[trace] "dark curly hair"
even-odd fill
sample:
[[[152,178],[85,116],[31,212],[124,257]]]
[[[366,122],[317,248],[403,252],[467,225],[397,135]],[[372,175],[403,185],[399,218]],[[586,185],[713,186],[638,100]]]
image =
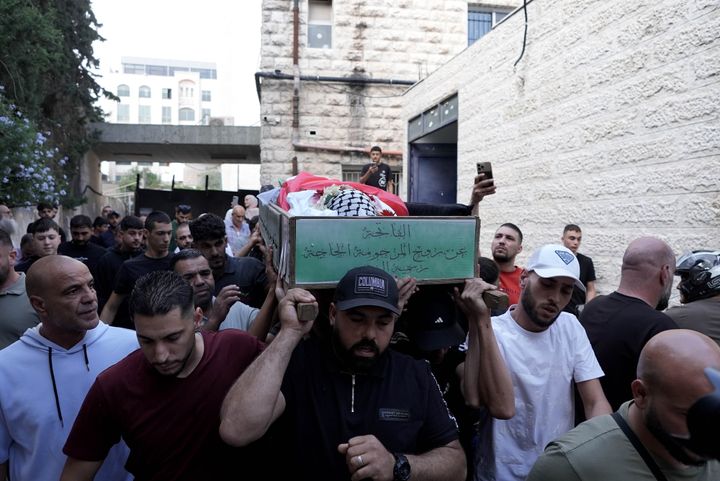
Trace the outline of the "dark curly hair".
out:
[[[190,229],[194,242],[211,241],[224,238],[226,235],[225,225],[223,220],[218,216],[214,214],[205,214],[190,222]]]

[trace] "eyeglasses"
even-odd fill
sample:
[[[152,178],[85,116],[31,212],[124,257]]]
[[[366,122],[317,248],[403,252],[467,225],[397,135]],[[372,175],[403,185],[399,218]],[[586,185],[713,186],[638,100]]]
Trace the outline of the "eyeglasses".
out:
[[[189,213],[191,210],[191,205],[181,204],[177,206],[177,210],[182,213],[185,214]]]

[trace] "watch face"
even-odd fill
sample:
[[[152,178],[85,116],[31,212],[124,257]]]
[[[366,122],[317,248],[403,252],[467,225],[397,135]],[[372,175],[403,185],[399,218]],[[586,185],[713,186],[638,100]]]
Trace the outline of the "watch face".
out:
[[[395,455],[396,461],[394,468],[394,481],[407,481],[410,479],[411,469],[408,461],[405,455],[400,454]]]

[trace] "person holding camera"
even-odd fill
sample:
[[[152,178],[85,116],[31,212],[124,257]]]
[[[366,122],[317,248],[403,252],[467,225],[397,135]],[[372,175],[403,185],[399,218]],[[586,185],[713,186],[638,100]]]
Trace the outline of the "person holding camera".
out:
[[[370,152],[371,162],[363,166],[359,183],[365,184],[385,190],[385,191],[393,193],[394,189],[392,173],[390,166],[382,162],[382,149],[376,145],[371,148]]]
[[[529,473],[528,481],[560,480],[567,481],[589,481],[615,479],[626,481],[680,481],[708,481],[720,479],[720,465],[716,437],[704,442],[695,439],[688,427],[688,412],[698,400],[713,392],[714,388],[706,376],[706,368],[720,369],[720,347],[705,335],[689,330],[676,329],[664,331],[651,338],[641,351],[636,378],[631,384],[632,400],[625,402],[614,415],[596,417],[583,423],[548,445]]]
[[[404,296],[395,279],[383,270],[366,266],[349,270],[337,285],[329,309],[330,339],[309,336],[314,320],[301,321],[296,311],[304,302],[317,306],[316,299],[310,292],[300,289],[290,289],[279,304],[281,329],[272,342],[231,388],[222,406],[220,433],[225,442],[234,446],[245,446],[263,437],[282,455],[282,462],[275,465],[280,472],[267,476],[280,479],[326,480],[351,479],[377,479],[405,481],[411,479],[462,480],[466,470],[464,453],[459,443],[457,427],[447,408],[428,364],[388,349]]]

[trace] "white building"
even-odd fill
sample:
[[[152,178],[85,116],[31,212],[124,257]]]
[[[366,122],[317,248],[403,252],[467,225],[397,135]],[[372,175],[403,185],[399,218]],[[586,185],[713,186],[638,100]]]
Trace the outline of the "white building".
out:
[[[112,66],[102,73],[101,84],[120,98],[118,102],[103,98],[100,102],[108,123],[234,126],[234,118],[231,114],[233,106],[231,93],[218,81],[218,71],[216,63],[135,57],[122,57],[119,66]],[[162,181],[168,183],[175,181],[176,185],[203,187],[206,175],[222,172],[222,189],[259,188],[259,167],[255,165],[224,164],[220,163],[188,164],[169,162],[162,159],[148,159],[129,157],[123,162],[101,162],[101,170],[106,180],[111,183],[116,182],[125,174],[134,169],[148,169],[159,176]],[[242,175],[237,174],[238,169],[242,171]]]
[[[105,99],[100,105],[107,114],[107,121],[113,123],[191,125],[208,125],[223,103],[222,92],[218,91],[218,75],[216,65],[212,63],[130,57],[122,57],[120,68],[111,68],[109,72],[103,74],[102,84],[120,98],[120,103]],[[233,117],[220,117],[214,121],[227,125],[233,125]]]

